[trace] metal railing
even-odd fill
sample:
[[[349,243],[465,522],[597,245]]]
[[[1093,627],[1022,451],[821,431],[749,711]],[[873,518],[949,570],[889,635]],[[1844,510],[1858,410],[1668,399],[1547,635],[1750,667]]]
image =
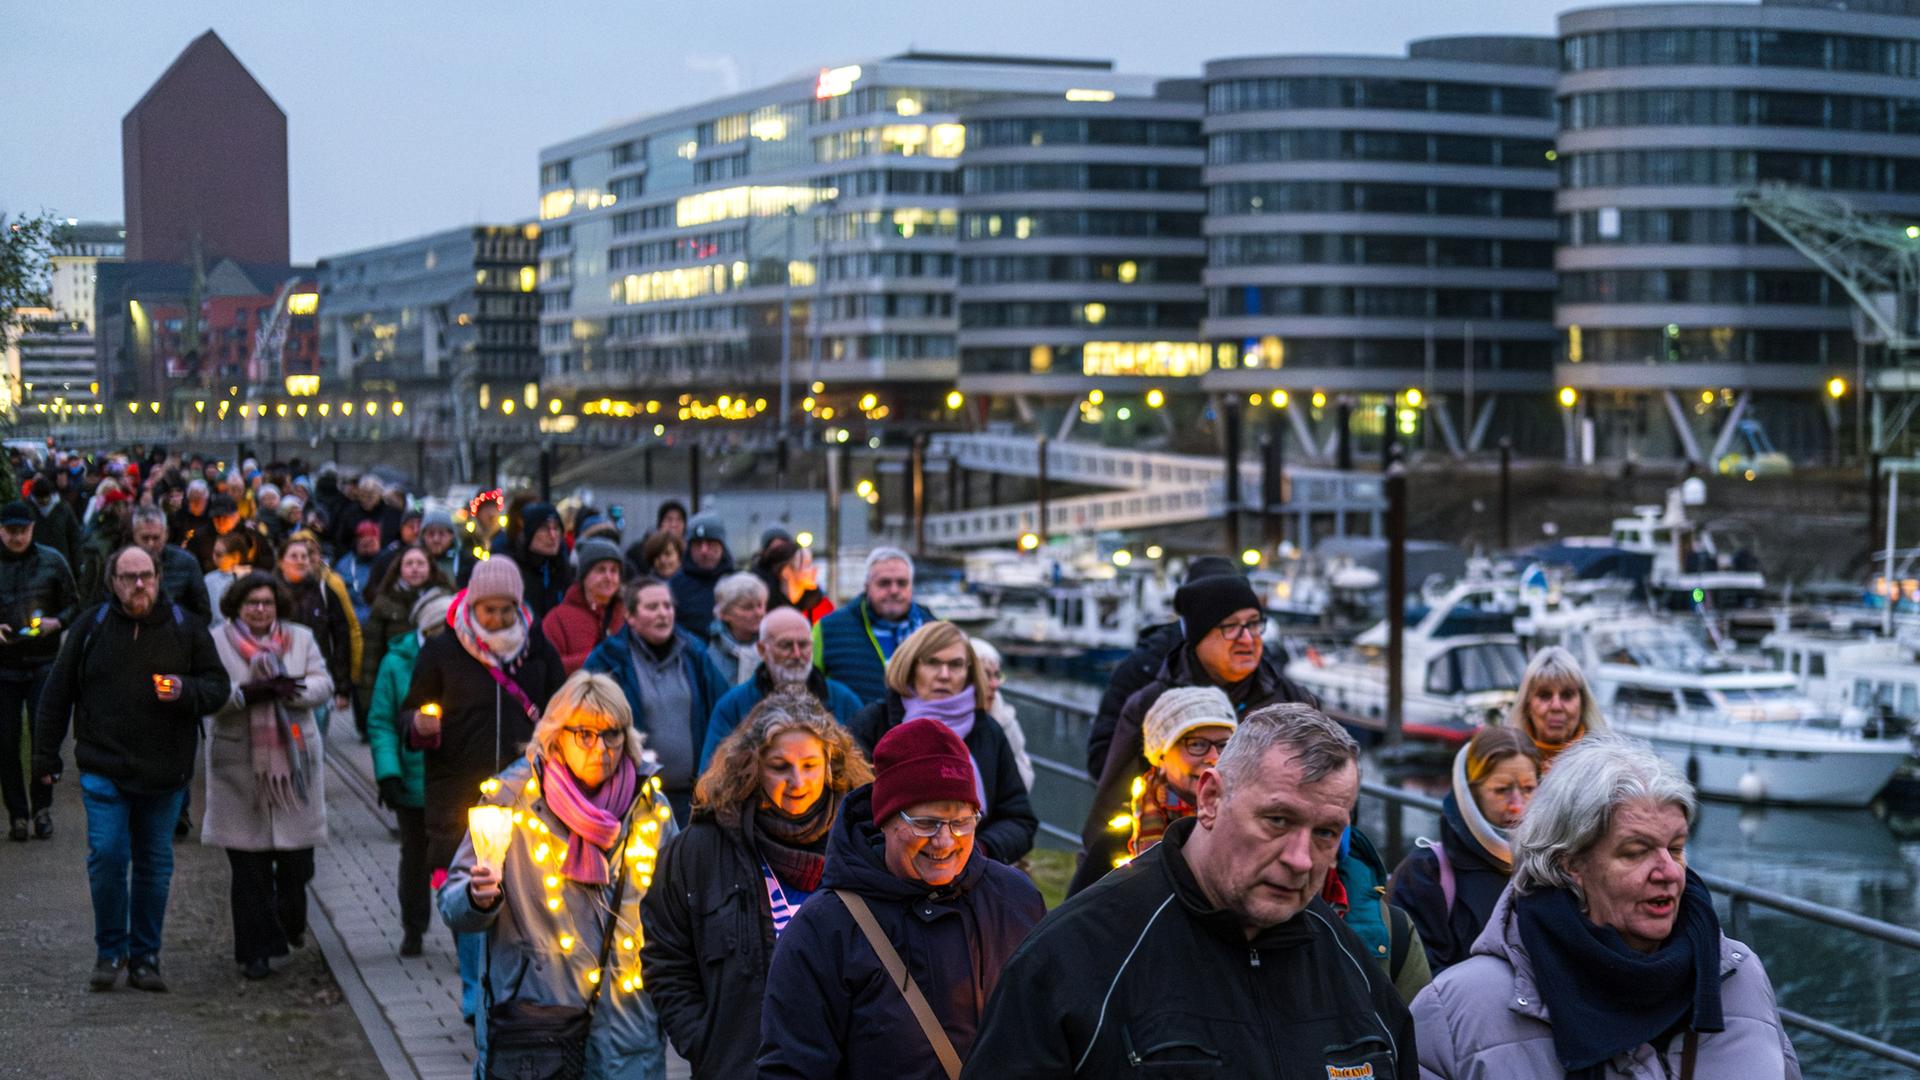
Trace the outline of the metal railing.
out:
[[[1920,952],[1920,930],[1881,921],[1696,869],[1708,889],[1728,899],[1732,937],[1751,943],[1749,932],[1751,907],[1758,906],[1794,919]],[[1777,1010],[1784,1023],[1920,1073],[1920,1053],[1826,1022],[1776,1003]],[[1054,694],[1008,685],[1000,691],[1016,701],[1046,711],[1057,735],[1092,718],[1093,710]],[[1363,779],[1360,793],[1395,807],[1410,808],[1438,815],[1441,811],[1441,799]],[[1077,767],[1045,757],[1030,755],[1036,770],[1069,780],[1092,790],[1093,782]],[[1041,821],[1040,830],[1049,837],[1079,847],[1081,835],[1054,823]]]

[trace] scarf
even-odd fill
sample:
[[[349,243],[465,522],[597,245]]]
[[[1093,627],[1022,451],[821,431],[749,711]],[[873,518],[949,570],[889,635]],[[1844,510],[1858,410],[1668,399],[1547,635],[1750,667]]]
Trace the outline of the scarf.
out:
[[[1149,769],[1143,776],[1131,803],[1132,834],[1128,844],[1129,855],[1136,857],[1160,841],[1168,825],[1174,821],[1194,815],[1195,807],[1169,785],[1162,770],[1157,766]]]
[[[1556,1054],[1571,1080],[1602,1080],[1608,1061],[1683,1026],[1702,1033],[1724,1031],[1720,994],[1720,929],[1707,888],[1697,875],[1688,870],[1672,936],[1651,955],[1634,951],[1614,928],[1594,926],[1579,909],[1579,901],[1570,889],[1552,889],[1516,896],[1513,903],[1521,939],[1532,962],[1542,1003],[1550,1014]]]
[[[248,706],[249,739],[255,786],[255,803],[261,809],[289,809],[308,800],[308,777],[313,766],[312,747],[299,724],[292,719],[281,700],[277,697]],[[292,637],[278,620],[265,636],[257,636],[239,619],[231,619],[222,624],[230,645],[249,668],[250,681],[263,682],[287,676],[284,660]]]
[[[1544,741],[1533,734],[1531,722],[1525,727],[1524,732],[1533,743],[1539,753],[1541,761],[1540,771],[1542,779],[1558,755],[1576,742],[1586,734],[1585,725],[1583,721],[1575,729],[1572,735],[1563,742]]]
[[[958,693],[944,698],[928,699],[915,697],[903,698],[904,722],[923,718],[934,719],[945,725],[964,743],[973,731],[977,714],[976,691],[970,686]],[[969,747],[969,758],[973,768],[977,796],[983,816],[988,804],[978,761]]]
[[[890,659],[898,646],[924,623],[922,609],[915,605],[910,607],[906,618],[898,621],[883,620],[867,606],[869,630],[884,659]]]
[[[1496,860],[1510,873],[1513,861],[1509,833],[1490,822],[1480,809],[1468,782],[1466,772],[1468,749],[1464,744],[1455,755],[1451,776],[1451,797],[1462,823],[1473,840],[1480,844],[1489,856]]]
[[[640,781],[632,760],[623,756],[616,771],[591,794],[583,793],[568,767],[549,758],[541,779],[546,802],[570,833],[560,872],[571,881],[602,886],[610,882],[608,851],[618,842],[623,817],[633,803]]]
[[[795,892],[809,894],[819,889],[825,862],[825,842],[837,815],[839,796],[828,790],[806,811],[799,815],[790,815],[758,795],[750,800],[742,815],[761,860],[775,877]]]
[[[519,616],[512,625],[503,630],[491,631],[481,628],[474,618],[466,589],[456,596],[448,621],[461,644],[472,657],[491,669],[498,669],[511,664],[520,658],[527,646],[528,628],[532,621],[531,610],[523,603],[519,605]]]

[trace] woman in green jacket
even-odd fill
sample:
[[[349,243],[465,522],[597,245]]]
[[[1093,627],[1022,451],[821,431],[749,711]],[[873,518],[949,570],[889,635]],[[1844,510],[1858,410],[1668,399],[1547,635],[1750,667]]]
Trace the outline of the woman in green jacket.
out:
[[[440,590],[415,603],[410,613],[414,632],[397,634],[388,642],[368,699],[367,730],[381,802],[395,813],[402,834],[397,886],[403,929],[402,956],[420,956],[423,936],[431,919],[432,892],[424,809],[424,769],[422,752],[407,745],[400,715],[423,640],[444,631],[452,596]]]

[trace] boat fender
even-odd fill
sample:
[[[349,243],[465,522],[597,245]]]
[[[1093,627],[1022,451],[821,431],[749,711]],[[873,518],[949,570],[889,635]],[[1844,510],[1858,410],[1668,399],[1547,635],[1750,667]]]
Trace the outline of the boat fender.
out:
[[[1742,799],[1751,802],[1761,801],[1765,796],[1766,785],[1764,781],[1757,773],[1750,771],[1742,776],[1738,784],[1739,793]]]

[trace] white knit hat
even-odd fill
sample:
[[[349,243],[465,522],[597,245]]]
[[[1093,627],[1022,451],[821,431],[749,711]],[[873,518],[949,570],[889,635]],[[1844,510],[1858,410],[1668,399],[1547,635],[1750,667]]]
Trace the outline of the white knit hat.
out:
[[[1224,692],[1212,686],[1172,688],[1164,692],[1149,710],[1143,723],[1143,738],[1145,755],[1151,764],[1159,765],[1167,751],[1181,738],[1193,729],[1216,726],[1237,729],[1237,719],[1232,703]]]

